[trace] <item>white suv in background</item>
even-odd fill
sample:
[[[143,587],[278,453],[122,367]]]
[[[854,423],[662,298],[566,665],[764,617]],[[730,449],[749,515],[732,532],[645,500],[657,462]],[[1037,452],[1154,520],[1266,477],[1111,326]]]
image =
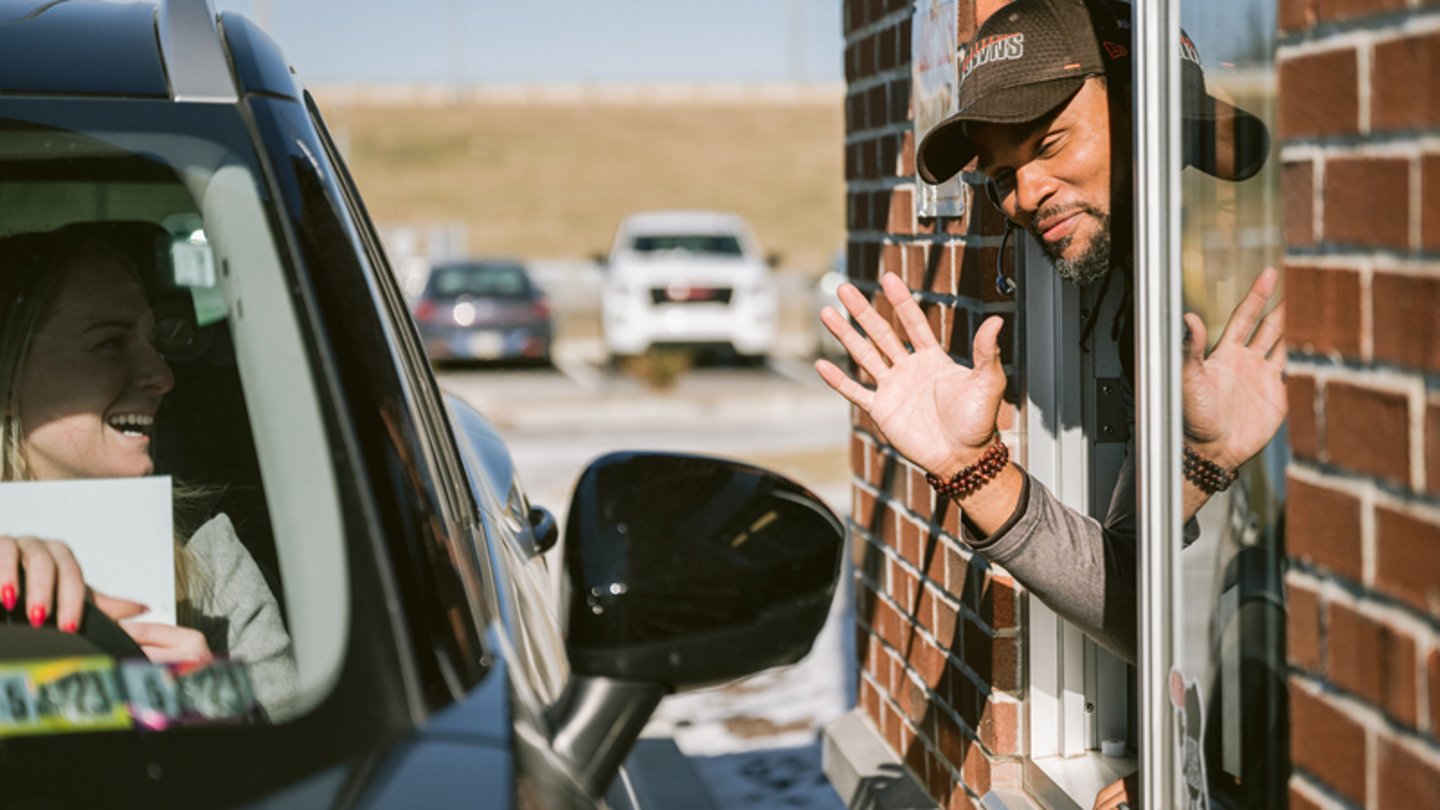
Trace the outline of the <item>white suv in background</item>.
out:
[[[604,340],[611,359],[641,353],[653,346],[711,347],[728,346],[744,359],[761,360],[772,350],[776,337],[778,312],[776,287],[769,265],[745,220],[736,214],[704,211],[656,211],[631,214],[621,223],[609,259],[602,303]]]

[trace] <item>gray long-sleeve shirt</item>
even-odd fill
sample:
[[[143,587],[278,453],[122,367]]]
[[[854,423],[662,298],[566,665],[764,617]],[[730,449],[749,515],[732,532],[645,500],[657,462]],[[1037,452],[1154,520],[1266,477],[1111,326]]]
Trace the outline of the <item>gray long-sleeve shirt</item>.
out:
[[[988,538],[978,538],[962,519],[962,540],[1013,575],[1015,579],[1059,615],[1073,623],[1093,639],[1133,664],[1137,655],[1137,615],[1136,474],[1132,449],[1128,449],[1103,523],[1062,504],[1055,495],[1026,472],[1018,508],[1004,526]],[[1198,523],[1192,519],[1184,528],[1186,546],[1198,536]]]

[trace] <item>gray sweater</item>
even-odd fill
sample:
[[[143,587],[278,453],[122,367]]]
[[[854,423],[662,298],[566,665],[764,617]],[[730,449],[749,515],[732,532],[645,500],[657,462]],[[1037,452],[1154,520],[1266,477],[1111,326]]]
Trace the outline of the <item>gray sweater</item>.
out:
[[[1018,508],[1003,527],[986,539],[975,536],[966,521],[962,521],[962,539],[991,561],[1004,567],[1015,579],[1059,615],[1078,626],[1086,634],[1127,661],[1135,663],[1137,643],[1137,610],[1136,475],[1132,448],[1128,448],[1104,523],[1064,505],[1045,487],[1026,473]],[[1188,546],[1199,534],[1199,525],[1193,518],[1184,528],[1184,545]]]
[[[257,565],[240,540],[228,516],[220,514],[205,523],[185,545],[185,551],[198,569],[197,586],[192,596],[192,607],[196,617],[193,625],[204,634],[214,656],[245,662],[258,701],[271,721],[279,722],[294,716],[298,677],[290,639],[277,602]]]

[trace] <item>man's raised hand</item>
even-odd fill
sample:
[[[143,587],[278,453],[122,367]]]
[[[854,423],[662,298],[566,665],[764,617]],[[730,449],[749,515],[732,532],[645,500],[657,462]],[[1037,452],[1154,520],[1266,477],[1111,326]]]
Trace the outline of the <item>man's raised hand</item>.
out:
[[[908,347],[858,289],[847,283],[838,288],[841,302],[869,337],[860,335],[843,315],[828,306],[821,312],[821,320],[842,344],[856,364],[876,382],[874,388],[866,387],[827,360],[816,361],[816,370],[829,386],[870,415],[886,440],[903,455],[927,471],[945,479],[977,460],[992,439],[1006,383],[999,356],[998,337],[1002,322],[998,316],[984,320],[973,340],[973,369],[956,363],[941,347],[909,289],[891,272],[881,278],[882,291],[894,309],[912,350]]]
[[[1278,275],[1273,268],[1267,268],[1256,280],[1232,314],[1216,346],[1206,354],[1207,332],[1201,317],[1189,312],[1184,317],[1189,332],[1181,371],[1185,437],[1204,456],[1231,470],[1261,451],[1277,431],[1287,412],[1287,401],[1282,374],[1287,356],[1284,338],[1285,307],[1283,302],[1261,317],[1277,285]]]

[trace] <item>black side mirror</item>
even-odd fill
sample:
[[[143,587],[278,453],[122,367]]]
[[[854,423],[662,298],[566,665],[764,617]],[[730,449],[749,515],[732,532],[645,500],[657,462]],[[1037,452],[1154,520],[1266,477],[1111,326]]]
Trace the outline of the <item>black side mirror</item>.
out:
[[[659,701],[668,692],[729,680],[802,659],[826,620],[843,558],[843,524],[815,495],[781,476],[738,462],[678,454],[616,453],[595,461],[578,481],[566,526],[565,563],[571,589],[567,645],[573,675],[560,699],[548,712],[551,747],[592,795],[601,796]]]
[[[793,482],[759,468],[731,461],[675,454],[616,453],[596,461],[579,480],[567,523],[566,566],[572,588],[568,646],[573,669],[578,674],[659,683],[676,690],[739,678],[765,668],[792,663],[804,656],[828,615],[843,554],[843,525],[815,495]]]

